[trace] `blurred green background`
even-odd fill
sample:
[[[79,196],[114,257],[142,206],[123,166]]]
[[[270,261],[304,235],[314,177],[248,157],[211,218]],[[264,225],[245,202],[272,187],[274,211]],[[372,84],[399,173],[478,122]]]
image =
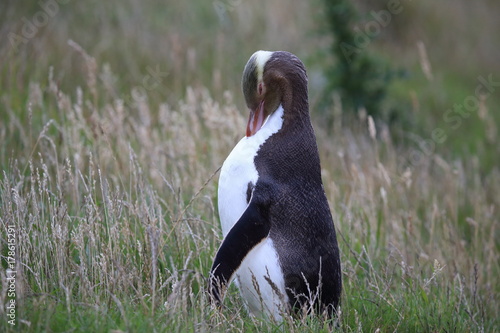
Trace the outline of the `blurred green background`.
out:
[[[366,86],[374,85],[383,91],[376,116],[378,126],[389,126],[398,140],[417,147],[432,137],[433,130],[441,127],[447,140],[436,144],[435,150],[451,157],[477,155],[486,172],[499,163],[500,150],[496,143],[499,119],[500,43],[500,4],[496,1],[374,1],[338,1],[334,0],[253,2],[241,0],[228,0],[179,2],[146,0],[102,1],[6,1],[0,4],[1,21],[0,60],[0,94],[9,96],[9,102],[0,103],[1,118],[9,117],[7,109],[23,112],[26,108],[30,82],[42,82],[42,94],[51,67],[56,82],[68,92],[86,83],[85,64],[80,54],[67,44],[72,39],[95,59],[99,72],[106,66],[113,75],[108,88],[118,91],[130,91],[135,87],[142,87],[144,78],[154,69],[163,75],[160,83],[146,92],[150,103],[171,102],[183,98],[187,86],[208,88],[217,100],[225,90],[233,91],[241,110],[245,112],[239,86],[242,69],[249,56],[257,49],[287,50],[296,54],[305,62],[309,73],[313,118],[329,120],[321,124],[332,124],[332,104],[338,92],[343,102],[343,113],[359,112],[359,105],[350,109],[342,95],[349,89],[363,93]],[[339,14],[349,24],[343,28],[353,33],[357,55],[370,57],[370,66],[358,68],[347,80],[354,81],[352,88],[346,88],[338,80],[343,59],[333,51],[341,41],[332,21],[331,8],[349,6],[354,10],[348,15]],[[473,95],[479,78],[491,76],[497,84],[489,96],[482,99],[468,118],[445,118],[446,111]],[[32,116],[51,118],[50,114]],[[355,84],[366,85],[359,90]],[[389,19],[380,12],[390,13]]]

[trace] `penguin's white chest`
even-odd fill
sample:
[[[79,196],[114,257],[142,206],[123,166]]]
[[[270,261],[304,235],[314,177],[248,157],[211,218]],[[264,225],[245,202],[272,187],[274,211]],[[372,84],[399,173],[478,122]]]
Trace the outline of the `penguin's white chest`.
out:
[[[260,145],[253,137],[244,137],[234,148],[222,166],[219,180],[218,195],[218,203],[221,225],[224,238],[228,234],[230,230],[244,212],[247,206],[247,193],[249,183],[255,185],[258,179],[258,173],[255,167],[254,158]]]
[[[283,109],[281,105],[266,122],[262,128],[254,135],[250,137],[244,137],[234,148],[222,166],[219,182],[218,197],[218,204],[222,230],[225,237],[244,212],[248,205],[247,201],[249,184],[253,187],[258,181],[259,175],[254,162],[255,157],[262,144],[272,135],[281,129],[283,122]],[[284,278],[279,262],[278,255],[271,239],[266,237],[247,254],[235,274],[238,287],[249,309],[253,314],[271,316],[277,319],[281,318],[280,314],[287,301]]]
[[[238,220],[245,210],[247,206],[247,193],[249,183],[255,185],[259,176],[254,161],[256,155],[261,145],[272,135],[281,129],[283,122],[283,109],[281,104],[278,109],[273,113],[259,131],[254,135],[250,137],[245,137],[241,139],[231,152],[225,161],[221,169],[218,191],[218,202],[219,212],[224,238],[233,226]]]

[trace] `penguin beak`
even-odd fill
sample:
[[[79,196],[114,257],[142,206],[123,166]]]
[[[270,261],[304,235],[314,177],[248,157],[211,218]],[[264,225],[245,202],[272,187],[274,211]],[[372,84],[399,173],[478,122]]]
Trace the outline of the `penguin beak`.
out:
[[[258,132],[263,125],[266,118],[267,117],[265,113],[264,100],[262,100],[259,104],[255,110],[252,110],[251,109],[246,131],[246,136],[248,137],[252,136]]]

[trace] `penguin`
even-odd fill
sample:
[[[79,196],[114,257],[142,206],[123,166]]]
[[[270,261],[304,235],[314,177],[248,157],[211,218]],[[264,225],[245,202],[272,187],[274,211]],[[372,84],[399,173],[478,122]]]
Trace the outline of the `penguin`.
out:
[[[221,306],[226,289],[233,280],[236,284],[247,308],[252,315],[281,321],[284,314],[303,313],[327,313],[333,317],[338,309],[342,286],[340,257],[334,224],[322,183],[320,161],[314,131],[310,121],[306,70],[300,59],[291,53],[283,51],[257,51],[249,59],[244,69],[242,80],[242,88],[249,115],[245,136],[236,145],[223,164],[220,174],[218,192],[218,206],[221,225],[224,238],[216,254],[210,273],[209,291],[212,301]]]

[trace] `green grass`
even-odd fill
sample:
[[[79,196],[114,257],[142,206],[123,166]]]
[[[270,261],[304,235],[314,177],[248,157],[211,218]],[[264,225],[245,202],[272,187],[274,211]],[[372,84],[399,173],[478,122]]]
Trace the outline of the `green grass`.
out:
[[[295,10],[282,11],[279,2],[260,5],[242,2],[227,12],[227,21],[220,22],[216,12],[186,4],[163,7],[150,0],[142,4],[132,1],[95,3],[93,9],[78,3],[61,5],[61,12],[24,46],[14,53],[4,38],[0,43],[0,205],[1,305],[8,302],[8,225],[16,230],[16,326],[8,325],[6,307],[0,307],[0,331],[15,332],[202,332],[207,331],[284,332],[493,332],[498,331],[500,234],[498,227],[500,174],[497,143],[497,115],[492,112],[499,99],[497,91],[486,102],[487,118],[473,116],[430,154],[424,154],[413,164],[411,155],[419,146],[418,137],[426,139],[440,123],[442,109],[462,100],[475,88],[475,77],[495,68],[458,70],[453,61],[442,65],[433,63],[434,79],[431,83],[419,72],[418,59],[408,51],[400,59],[412,75],[390,87],[391,103],[409,114],[410,131],[398,136],[399,127],[379,126],[376,139],[369,133],[365,118],[342,123],[338,117],[331,128],[319,123],[316,111],[312,110],[322,162],[323,180],[338,233],[344,284],[339,321],[326,323],[320,316],[287,318],[280,324],[249,317],[235,287],[231,287],[221,310],[210,305],[206,292],[208,271],[221,240],[216,193],[219,167],[244,131],[246,116],[238,84],[244,63],[255,49],[289,49],[307,60],[318,56],[312,50],[325,46],[323,38],[310,36],[316,26],[310,15],[301,15],[299,10],[316,13],[317,9],[296,1]],[[40,8],[33,4],[32,8],[10,6],[0,32],[21,30],[20,17],[32,17]],[[158,67],[168,73],[157,86],[138,96],[149,69]],[[313,99],[319,92],[313,78],[322,64],[308,64]],[[263,23],[255,34],[247,20]],[[423,7],[412,8],[417,24]],[[446,52],[427,45],[433,61],[432,52]],[[117,9],[107,16],[106,5]]]

